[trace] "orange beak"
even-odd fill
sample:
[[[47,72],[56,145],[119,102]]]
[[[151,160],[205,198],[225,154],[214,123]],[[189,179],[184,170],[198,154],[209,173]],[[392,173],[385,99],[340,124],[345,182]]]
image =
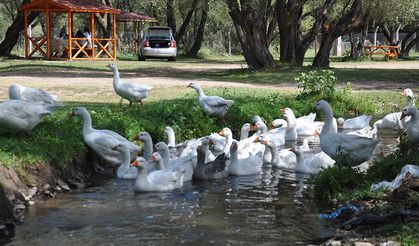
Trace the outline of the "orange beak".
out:
[[[157,161],[156,156],[154,155],[152,155],[151,158],[152,161]]]
[[[257,138],[252,142],[259,142],[260,141],[259,137],[255,137]]]
[[[320,134],[320,132],[316,129],[315,131],[314,129],[313,136],[319,136]]]
[[[111,64],[107,64],[106,67],[111,68]]]
[[[192,83],[191,83],[186,87],[192,87]]]
[[[219,134],[222,136],[224,136],[225,132],[224,134],[224,128]]]
[[[250,129],[256,131],[254,130],[258,130],[257,129],[256,125],[252,125],[251,124]]]
[[[134,141],[139,141],[140,139],[139,140],[139,135],[137,135],[131,140]]]
[[[290,148],[289,147],[289,151],[296,153],[295,152],[295,147],[294,146]]]
[[[280,110],[283,114],[284,113],[286,109],[285,108],[281,108]]]
[[[70,118],[75,116],[75,114],[73,110],[69,115]]]
[[[407,96],[407,93],[405,89],[401,94],[403,96]]]
[[[406,117],[406,114],[402,113],[400,119],[401,120]]]
[[[130,166],[134,166],[135,167],[139,166],[140,163],[136,160],[134,161],[130,164]]]
[[[268,145],[269,143],[269,141],[264,141],[262,142],[264,145]]]

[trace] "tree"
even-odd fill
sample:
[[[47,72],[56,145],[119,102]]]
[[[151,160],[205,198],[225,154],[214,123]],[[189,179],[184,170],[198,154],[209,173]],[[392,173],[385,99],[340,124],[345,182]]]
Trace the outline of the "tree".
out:
[[[95,13],[95,17],[100,28],[102,29],[103,33],[103,37],[108,38],[112,36],[113,21],[112,14],[104,13]],[[111,0],[100,0],[101,3],[108,6],[113,7],[113,1]]]
[[[351,5],[350,1],[348,1],[343,5],[337,13],[338,13],[335,18],[330,18],[323,24],[321,41],[319,50],[315,57],[313,62],[313,66],[318,67],[329,67],[330,63],[329,59],[331,50],[333,46],[333,42],[339,37],[343,35],[347,34],[356,29],[362,26],[366,18],[363,9],[363,0],[353,0]]]
[[[175,39],[178,44],[180,40],[181,40],[187,29],[188,25],[189,25],[193,14],[198,4],[199,0],[192,0],[192,2],[191,2],[185,18],[183,20],[181,27],[178,29],[176,29],[176,20],[174,10],[175,10],[174,3],[175,5],[174,0],[167,0],[167,23],[169,27],[171,27]]]
[[[320,31],[323,24],[328,17],[330,11],[336,0],[327,0],[318,3],[317,1],[308,2],[308,0],[277,0],[276,10],[278,14],[278,22],[280,33],[280,61],[283,62],[292,63],[298,65],[303,65],[304,57],[306,52],[310,45],[314,40],[316,36]],[[307,18],[311,18],[310,24],[306,27],[306,31],[304,33],[302,22]]]
[[[16,17],[12,23],[7,30],[6,33],[4,40],[0,43],[0,56],[10,56],[11,53],[14,47],[18,41],[21,33],[24,29],[24,13],[18,7]],[[33,21],[39,14],[38,12],[31,12],[28,16],[28,23],[32,23]],[[23,0],[22,4],[31,2],[29,1],[31,0]]]
[[[230,15],[234,24],[235,29],[241,45],[245,59],[248,65],[253,68],[264,68],[273,65],[274,60],[269,50],[270,33],[275,29],[269,25],[276,25],[272,18],[274,18],[274,4],[269,0],[241,0],[240,3],[236,0],[227,0]]]
[[[197,56],[198,53],[202,45],[204,35],[204,31],[208,15],[209,1],[207,0],[203,0],[202,3],[203,5],[201,13],[201,18],[199,24],[194,41],[194,43],[189,51],[188,50],[187,56],[193,57]]]

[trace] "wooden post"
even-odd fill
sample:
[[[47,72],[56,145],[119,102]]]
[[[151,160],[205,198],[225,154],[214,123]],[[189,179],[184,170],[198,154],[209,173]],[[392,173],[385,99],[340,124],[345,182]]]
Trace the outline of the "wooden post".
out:
[[[24,12],[24,24],[25,27],[24,31],[25,30],[24,34],[25,44],[25,58],[28,59],[28,44],[29,46],[28,40],[29,42],[28,37],[28,12],[26,9]]]
[[[95,48],[94,50],[95,42],[95,33],[94,18],[94,14],[92,11],[91,16],[91,45],[92,43],[91,48],[91,58],[94,59],[95,55]]]
[[[47,35],[46,33],[47,37],[47,57],[45,58],[49,59],[51,55],[50,52],[51,52],[50,41],[51,30],[50,29],[50,17],[49,4],[47,4],[46,9],[46,19]]]
[[[114,12],[113,17],[113,40],[114,48],[113,46],[114,55],[113,53],[114,59],[115,60],[116,60],[117,54],[116,48],[117,50],[116,43],[116,15]]]
[[[67,52],[68,59],[71,59],[72,53],[72,35],[73,31],[72,24],[72,12],[70,11],[66,14],[68,14],[68,23],[67,27],[68,31],[68,54]]]
[[[73,37],[72,39],[73,35],[73,12],[70,11],[69,14],[69,49],[68,56],[71,61],[73,57],[72,56],[72,47]]]

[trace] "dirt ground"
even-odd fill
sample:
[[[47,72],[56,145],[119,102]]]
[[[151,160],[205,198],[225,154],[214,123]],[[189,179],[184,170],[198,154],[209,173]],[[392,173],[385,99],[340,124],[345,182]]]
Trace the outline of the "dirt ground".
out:
[[[112,95],[112,71],[83,71],[55,70],[49,71],[33,71],[26,73],[21,71],[0,73],[0,88],[7,88],[10,84],[15,83],[43,89],[64,98],[69,92],[89,96],[91,91]],[[245,64],[208,64],[188,66],[183,65],[167,68],[168,71],[159,71],[147,74],[125,73],[121,73],[121,78],[125,78],[135,82],[149,85],[157,88],[162,87],[166,88],[171,87],[185,87],[192,81],[189,79],[171,78],[169,73],[181,73],[185,71],[201,72],[215,72],[219,70],[243,68]],[[394,69],[418,69],[418,81],[419,79],[419,61],[405,62],[391,62],[338,63],[333,65],[333,67],[340,68],[355,68]],[[205,87],[229,87],[252,88],[265,88],[283,90],[296,90],[298,85],[294,82],[268,85],[246,83],[226,82],[203,80],[193,80]],[[355,90],[400,90],[401,88],[412,87],[412,83],[404,83],[381,82],[380,81],[367,83],[361,82],[353,82],[352,85]],[[7,90],[0,89],[0,99],[7,99]],[[412,88],[418,92],[419,88]],[[165,68],[160,69],[165,70]]]

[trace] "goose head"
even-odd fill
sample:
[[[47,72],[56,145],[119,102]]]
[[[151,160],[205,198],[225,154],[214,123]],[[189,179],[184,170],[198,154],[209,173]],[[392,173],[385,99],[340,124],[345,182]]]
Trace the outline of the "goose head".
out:
[[[70,117],[79,116],[88,115],[89,113],[86,108],[82,107],[77,107],[75,108],[74,108],[70,115]]]
[[[297,155],[298,154],[299,156],[302,152],[302,149],[299,147],[292,146],[292,147],[288,149],[290,151],[296,154]]]
[[[407,106],[409,107],[405,107],[402,111],[402,113],[400,119],[402,119],[406,117],[407,116],[411,116],[415,114],[416,114],[417,110],[414,106]]]
[[[141,170],[141,169],[145,169],[145,164],[148,162],[144,159],[146,158],[141,157],[137,157],[136,160],[133,161],[130,165],[134,167],[136,167]]]
[[[337,121],[338,125],[342,125],[344,122],[345,121],[344,118],[340,117],[337,119]]]
[[[415,98],[414,97],[413,91],[409,88],[406,88],[406,90],[405,88],[401,94],[402,96],[406,96],[411,98]]]
[[[261,117],[256,115],[257,116],[253,116],[251,120],[253,124],[254,124],[260,121],[263,121]]]
[[[134,140],[138,141],[142,141],[142,142],[146,141],[146,140],[151,138],[151,137],[148,132],[140,132],[138,135],[133,138],[133,142]]]
[[[125,152],[129,151],[128,147],[124,144],[122,143],[120,143],[111,148],[111,150],[117,151],[123,153],[121,152]]]
[[[296,118],[295,117],[294,113],[293,113],[292,109],[288,108],[284,108],[280,109],[280,110],[284,115],[285,118],[292,123],[294,122]]]
[[[283,127],[287,127],[288,125],[286,120],[282,119],[275,119],[272,123],[272,127],[274,128]]]
[[[232,151],[237,151],[238,149],[238,142],[235,140],[234,139],[230,147],[231,152]]]
[[[109,68],[111,69],[114,70],[118,69],[117,68],[117,67],[116,63],[112,62],[111,62],[107,65],[105,66]]]
[[[170,126],[166,126],[164,130],[165,133],[168,134],[174,133],[174,131]]]
[[[213,141],[212,141],[210,136],[205,136],[202,140],[202,142],[201,140],[202,145],[209,145],[210,143],[214,144]]]
[[[228,137],[232,137],[232,133],[231,129],[230,129],[226,127],[224,128],[223,128],[219,134],[219,135],[223,136],[227,138]]]
[[[258,142],[263,144],[266,145],[270,145],[272,142],[271,138],[267,135],[265,134],[263,134],[259,136],[254,140],[254,142]]]
[[[191,83],[186,87],[188,87],[193,88],[198,91],[199,90],[201,89],[200,85],[196,84],[198,83],[193,82]]]
[[[160,154],[158,152],[154,152],[151,156],[151,157],[150,159],[155,162],[162,160],[162,158]]]
[[[250,131],[251,129],[251,124],[249,123],[245,123],[244,125],[243,123],[241,130],[244,131]]]
[[[159,142],[155,144],[155,147],[157,151],[159,151],[163,150],[168,149],[167,144],[163,142]]]

